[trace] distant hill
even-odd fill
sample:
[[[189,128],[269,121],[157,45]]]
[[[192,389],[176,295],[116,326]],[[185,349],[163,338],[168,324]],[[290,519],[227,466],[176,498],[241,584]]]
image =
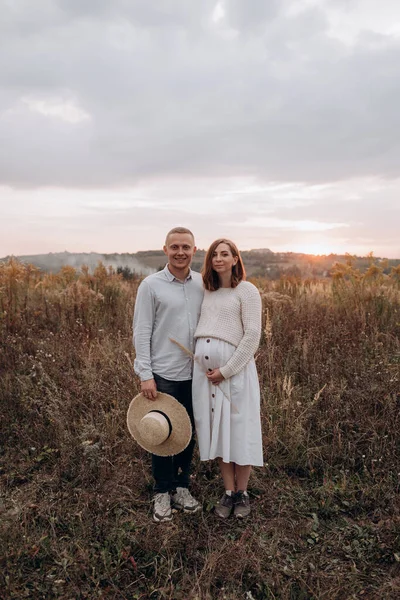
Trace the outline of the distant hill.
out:
[[[126,275],[131,273],[140,276],[152,273],[164,267],[166,263],[166,257],[162,250],[150,250],[134,253],[115,254],[85,253],[73,253],[67,252],[20,256],[14,257],[25,264],[32,264],[44,271],[56,273],[64,266],[68,265],[78,269],[85,265],[92,271],[101,261],[106,267],[110,266]],[[268,249],[256,249],[242,252],[242,257],[248,275],[254,277],[267,277],[271,279],[279,278],[283,274],[313,277],[327,277],[334,264],[338,262],[344,263],[348,260],[348,256],[335,254],[316,256],[307,254],[287,252],[281,253],[275,253]],[[375,256],[372,260],[382,265],[385,272],[389,273],[392,266],[400,265],[400,259],[383,259]],[[357,257],[353,257],[354,267],[362,271],[367,269],[371,263],[371,257]],[[205,257],[205,250],[198,250],[194,258],[192,266],[194,270],[200,271]],[[9,256],[0,260],[4,261],[10,258]]]
[[[15,256],[16,259],[26,264],[32,264],[44,271],[55,273],[59,271],[62,267],[67,265],[78,269],[85,265],[92,271],[101,261],[106,267],[111,266],[117,271],[118,267],[125,268],[125,267],[138,274],[147,275],[157,270],[146,263],[141,263],[135,254],[102,254],[93,252],[89,253],[72,253],[65,251],[66,252],[19,256]],[[11,257],[0,259],[1,262],[7,260]]]

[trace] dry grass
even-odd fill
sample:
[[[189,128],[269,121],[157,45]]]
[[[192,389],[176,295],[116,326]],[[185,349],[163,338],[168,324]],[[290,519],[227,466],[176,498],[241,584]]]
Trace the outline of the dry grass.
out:
[[[177,514],[171,524],[154,524],[151,520],[151,482],[149,456],[131,441],[125,426],[126,409],[137,389],[132,370],[131,324],[136,288],[100,265],[94,275],[65,268],[57,275],[46,275],[13,261],[0,266],[0,298],[1,538],[0,598],[8,598],[225,600],[298,599],[395,599],[400,593],[399,421],[400,387],[400,272],[385,277],[375,264],[363,277],[349,264],[337,268],[332,282],[302,281],[288,278],[275,282],[256,280],[264,300],[264,335],[257,358],[262,389],[262,409],[266,467],[254,471],[251,481],[252,519],[245,523],[219,522],[211,510],[222,489],[216,465],[194,461],[193,493],[203,501],[203,514],[193,517]]]

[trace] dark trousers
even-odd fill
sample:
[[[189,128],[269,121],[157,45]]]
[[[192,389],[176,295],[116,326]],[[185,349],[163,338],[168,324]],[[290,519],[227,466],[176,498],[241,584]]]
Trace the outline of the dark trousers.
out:
[[[155,374],[153,375],[157,386],[157,390],[169,394],[177,399],[186,409],[189,415],[192,426],[192,438],[188,446],[180,453],[174,456],[168,457],[163,457],[152,454],[152,472],[155,482],[154,491],[158,493],[168,492],[176,489],[176,487],[188,487],[191,463],[195,441],[194,440],[194,421],[192,403],[192,381],[169,381]]]

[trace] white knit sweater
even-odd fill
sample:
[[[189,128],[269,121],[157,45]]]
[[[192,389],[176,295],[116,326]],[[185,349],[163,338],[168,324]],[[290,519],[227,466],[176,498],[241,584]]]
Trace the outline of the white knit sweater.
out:
[[[212,292],[206,290],[202,306],[200,319],[195,334],[195,338],[205,337],[221,339],[235,346],[236,350],[226,364],[220,368],[221,375],[226,379],[240,372],[253,357],[259,345],[261,330],[261,299],[257,288],[249,282],[243,281],[235,288],[221,288]]]

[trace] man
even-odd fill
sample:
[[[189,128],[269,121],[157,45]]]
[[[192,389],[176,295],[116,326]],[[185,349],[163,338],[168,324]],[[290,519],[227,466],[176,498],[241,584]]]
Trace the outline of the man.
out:
[[[193,352],[194,348],[194,334],[199,318],[203,295],[203,288],[201,275],[192,271],[190,267],[196,248],[192,231],[182,227],[176,227],[167,234],[163,249],[168,259],[166,267],[161,271],[146,277],[139,286],[135,306],[133,328],[133,341],[136,352],[134,368],[141,381],[141,391],[148,399],[157,399],[157,390],[171,395],[184,405],[189,415],[194,433],[194,422],[192,404],[192,357],[171,340],[172,339]],[[156,522],[172,520],[171,507],[194,513],[201,509],[200,505],[189,492],[189,477],[194,445],[193,434],[191,441],[184,451],[174,457],[163,457],[152,455],[152,471],[155,482],[154,489],[154,506],[153,517]]]

